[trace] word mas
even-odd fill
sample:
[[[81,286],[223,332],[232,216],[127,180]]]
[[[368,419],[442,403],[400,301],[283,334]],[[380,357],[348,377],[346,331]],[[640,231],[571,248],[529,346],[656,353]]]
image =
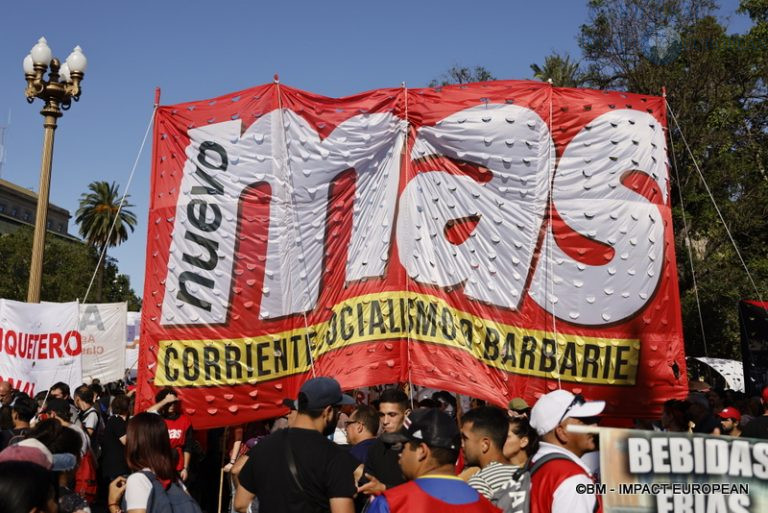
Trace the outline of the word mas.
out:
[[[277,109],[261,117],[242,133],[240,119],[188,130],[190,141],[177,200],[160,323],[167,326],[224,325],[228,320],[233,281],[233,262],[240,225],[239,202],[245,189],[261,183],[270,187],[269,217],[259,315],[261,319],[278,319],[316,309],[322,280],[324,254],[328,251],[347,251],[346,283],[385,277],[394,240],[398,257],[411,280],[423,285],[460,288],[469,300],[516,311],[526,294],[547,311],[574,324],[599,327],[635,316],[651,299],[662,275],[665,224],[658,205],[667,203],[668,171],[663,127],[650,113],[624,108],[602,114],[580,130],[556,161],[549,126],[532,110],[511,104],[489,104],[459,111],[432,125],[417,128],[407,164],[420,167],[403,178],[401,153],[406,140],[406,122],[390,113],[360,114],[347,119],[323,139],[306,120],[291,110]],[[355,192],[351,209],[352,231],[347,248],[327,236],[329,190],[334,180],[351,169],[355,174]],[[601,259],[588,259],[561,246],[551,222],[547,224],[542,251],[536,265],[532,265],[540,229],[548,218],[550,204],[572,232],[605,248]],[[476,223],[466,239],[457,243],[446,236],[446,227],[469,219]],[[642,175],[659,194],[651,199],[624,184],[629,175]],[[483,172],[460,174],[440,164],[447,159]]]

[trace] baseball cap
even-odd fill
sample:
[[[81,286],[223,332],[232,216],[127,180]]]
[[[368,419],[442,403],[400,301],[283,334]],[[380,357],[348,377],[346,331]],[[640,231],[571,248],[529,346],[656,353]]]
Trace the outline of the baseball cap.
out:
[[[732,407],[726,407],[717,415],[723,419],[733,419],[737,421],[741,421],[741,413],[736,408]]]
[[[292,411],[296,411],[297,410],[296,401],[292,399],[288,398],[286,398],[282,400],[282,405],[288,408]]]
[[[300,389],[300,400],[296,403],[304,409],[312,410],[324,408],[328,406],[347,405],[355,404],[355,400],[350,396],[343,394],[339,383],[334,378],[328,377],[317,377],[311,379],[304,383]],[[306,406],[301,399],[301,393],[306,397]]]
[[[0,462],[5,461],[26,461],[39,465],[47,470],[58,471],[65,471],[73,469],[76,465],[77,461],[74,455],[65,453],[57,454],[52,454],[48,448],[38,440],[33,438],[28,438],[6,448],[0,454]]]
[[[458,451],[461,446],[461,435],[458,427],[454,419],[444,412],[434,408],[420,408],[413,411],[405,420],[402,428],[398,432],[381,434],[381,438],[383,442],[392,444],[410,441],[422,442],[431,447],[438,447]]]
[[[594,417],[602,412],[605,406],[605,401],[585,401],[583,397],[564,390],[556,390],[540,397],[533,407],[530,416],[530,425],[536,430],[539,435],[543,435],[555,429],[559,423],[568,418],[583,418]]]
[[[513,410],[524,410],[530,408],[528,404],[523,398],[519,397],[514,397],[508,404],[508,409]]]

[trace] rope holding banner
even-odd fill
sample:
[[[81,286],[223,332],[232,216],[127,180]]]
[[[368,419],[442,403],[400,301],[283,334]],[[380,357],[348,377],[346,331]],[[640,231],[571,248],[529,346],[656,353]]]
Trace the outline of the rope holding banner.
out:
[[[401,84],[404,93],[405,139],[403,146],[403,153],[400,157],[404,159],[405,165],[405,181],[408,181],[410,169],[410,156],[408,150],[409,129],[408,94],[408,90],[405,80]],[[411,405],[411,409],[414,409],[414,404],[411,356],[411,333],[408,329],[406,342],[407,346],[407,355],[408,385],[408,393]],[[406,270],[406,275],[404,280],[406,297],[409,297],[409,280]]]
[[[283,138],[285,160],[284,167],[287,175],[285,181],[288,186],[287,197],[287,203],[290,207],[290,211],[287,215],[292,215],[293,219],[286,220],[286,223],[293,227],[295,236],[294,241],[300,240],[299,223],[294,202],[293,194],[294,190],[293,176],[291,168],[286,139],[286,126],[283,118],[284,114],[281,88],[278,74],[274,74],[274,81],[277,90],[278,106],[278,117]],[[306,309],[302,313],[305,329],[307,334],[306,338],[306,342],[309,347],[307,353],[310,359],[310,366],[313,378],[316,377],[314,355],[310,344],[309,331],[309,324]],[[304,294],[307,296],[307,305],[311,304],[310,292],[305,280]],[[305,275],[308,275],[306,265],[306,258],[299,259],[303,266]]]
[[[686,247],[689,258],[689,262],[692,275],[693,288],[696,302],[705,356],[708,356],[708,350],[706,336],[701,308],[694,263],[694,257],[689,235],[684,199],[682,192],[682,185],[679,175],[675,149],[673,139],[668,130],[672,160],[672,165],[676,180],[678,184],[678,192],[681,210],[684,234]],[[662,87],[662,95],[666,102],[666,88]]]
[[[142,154],[158,108],[160,95],[160,87],[155,88],[155,99],[150,118],[137,154],[130,172],[128,180],[111,225],[106,240],[110,239],[128,194],[140,159]],[[108,246],[105,245],[100,253],[96,266],[93,272],[81,304],[85,304],[94,283],[95,278],[107,252]],[[67,378],[67,382],[71,381],[73,366],[70,366]],[[80,313],[78,313],[78,330],[82,320]],[[100,357],[96,354],[97,364]]]
[[[739,260],[742,265],[753,288],[759,300],[763,302],[762,296],[748,268],[725,220],[709,187],[698,163],[691,149],[675,115],[670,105],[664,95],[664,102],[681,136],[682,140],[706,191],[725,230]]]
[[[555,243],[553,221],[553,202],[555,158],[552,157],[555,152],[554,141],[550,135],[548,153],[548,182],[549,186],[548,195],[549,201],[547,213],[548,213],[548,224],[549,228],[553,233],[553,243]],[[554,260],[552,256],[553,247],[548,243],[546,249],[548,253],[548,265],[547,272],[549,279],[545,281],[545,301],[547,301],[547,296],[546,283],[550,284],[552,288],[552,296],[554,296]],[[549,125],[550,133],[553,132],[553,97],[554,91],[553,82],[550,77],[547,81],[549,85]],[[557,329],[557,319],[555,311],[555,304],[553,301],[551,314],[552,320],[553,339],[555,340],[554,348],[556,361],[559,361],[558,354]],[[557,382],[558,390],[562,388],[561,380],[559,372],[557,374]]]

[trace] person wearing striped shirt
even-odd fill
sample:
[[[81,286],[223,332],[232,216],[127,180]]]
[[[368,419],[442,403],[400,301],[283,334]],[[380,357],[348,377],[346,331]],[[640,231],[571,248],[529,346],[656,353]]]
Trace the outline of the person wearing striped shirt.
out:
[[[507,437],[509,426],[509,418],[506,411],[492,406],[483,406],[468,411],[461,417],[461,428],[462,448],[466,466],[477,466],[481,469],[468,480],[468,484],[489,500],[495,492],[511,479],[513,474],[518,467],[511,465],[503,453],[503,448]]]

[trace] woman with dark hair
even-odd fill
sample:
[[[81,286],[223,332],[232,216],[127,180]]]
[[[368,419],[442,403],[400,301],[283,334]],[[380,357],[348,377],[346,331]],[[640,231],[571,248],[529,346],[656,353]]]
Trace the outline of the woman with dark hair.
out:
[[[527,418],[523,417],[517,417],[515,418],[510,418],[508,435],[502,451],[504,456],[509,460],[512,465],[519,467],[523,466],[531,456],[535,453],[538,448],[538,436],[536,432],[530,425]]]
[[[55,490],[50,471],[35,463],[23,461],[5,461],[0,464],[0,512],[7,513],[57,513],[58,509],[55,499]]]
[[[118,513],[122,511],[120,502],[124,494],[125,509],[127,513],[146,513],[148,501],[154,484],[144,472],[149,472],[161,483],[166,490],[174,483],[180,483],[175,468],[175,457],[171,447],[165,422],[159,415],[142,411],[127,422],[126,435],[126,462],[132,473],[127,477],[118,477],[110,484],[108,505],[110,513]]]
[[[103,479],[108,483],[120,476],[128,475],[130,471],[127,465],[125,456],[126,428],[130,405],[130,400],[124,393],[113,396],[110,407],[111,415],[106,422],[102,444],[102,453],[101,470]]]

